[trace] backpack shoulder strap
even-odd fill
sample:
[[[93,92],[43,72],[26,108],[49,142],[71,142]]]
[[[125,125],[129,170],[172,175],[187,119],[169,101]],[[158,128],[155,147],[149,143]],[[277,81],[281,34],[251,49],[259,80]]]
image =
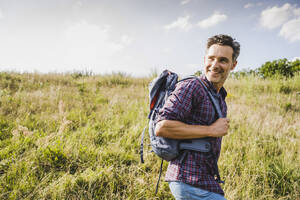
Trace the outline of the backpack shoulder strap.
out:
[[[200,78],[196,77],[204,88],[208,93],[209,96],[215,108],[219,118],[222,118],[223,116],[223,114],[222,114],[218,100],[216,99],[215,98],[212,94],[211,92],[202,81]]]
[[[202,81],[201,79],[197,77],[197,78],[204,88],[208,93],[211,100],[217,112],[219,118],[222,118],[223,117],[220,107],[219,103],[212,94],[211,92]],[[215,155],[212,150],[211,152],[213,157],[214,163],[213,167],[215,168],[217,178],[217,182],[220,183],[224,183],[224,181],[222,181],[220,177],[219,170],[216,158],[215,159]]]
[[[209,88],[206,87],[206,86],[200,78],[194,75],[191,75],[187,76],[177,82],[179,82],[184,81],[190,79],[197,79],[208,93],[209,97],[210,98],[217,113],[219,118],[222,118],[223,116],[222,112],[221,111],[219,103],[212,94],[212,93]]]

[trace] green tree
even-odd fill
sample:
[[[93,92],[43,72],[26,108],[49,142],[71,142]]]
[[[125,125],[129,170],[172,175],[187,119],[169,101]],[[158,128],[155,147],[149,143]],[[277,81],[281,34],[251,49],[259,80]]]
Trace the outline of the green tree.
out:
[[[275,60],[271,62],[269,61],[264,64],[258,69],[258,73],[263,77],[265,78],[277,76],[282,76],[286,78],[293,77],[296,72],[299,71],[300,61],[298,60],[291,62],[284,58],[285,59],[281,59]]]
[[[295,61],[291,62],[292,68],[292,69],[295,73],[299,73],[300,71],[300,59],[296,59]]]
[[[200,70],[197,71],[193,74],[196,76],[201,76],[202,75],[202,71]]]

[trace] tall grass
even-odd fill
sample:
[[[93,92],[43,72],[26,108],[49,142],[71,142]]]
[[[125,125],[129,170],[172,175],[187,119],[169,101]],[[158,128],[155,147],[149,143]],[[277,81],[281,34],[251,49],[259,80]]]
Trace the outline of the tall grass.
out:
[[[148,105],[148,87],[149,78],[134,78],[120,73],[103,76],[72,74],[66,75],[52,74],[46,75],[32,74],[0,73],[0,199],[172,199],[167,183],[161,182],[157,197],[153,194],[158,176],[160,161],[156,156],[147,152],[151,149],[146,145],[145,164],[140,164],[139,157],[140,134],[147,123]],[[220,172],[225,181],[224,187],[227,199],[300,199],[300,158],[299,154],[300,140],[300,76],[285,80],[265,80],[247,75],[238,79],[230,78],[226,84],[228,95],[228,116],[231,120],[229,134],[224,138],[221,156],[219,163]],[[144,142],[149,145],[149,139]],[[167,166],[165,162],[164,172]]]

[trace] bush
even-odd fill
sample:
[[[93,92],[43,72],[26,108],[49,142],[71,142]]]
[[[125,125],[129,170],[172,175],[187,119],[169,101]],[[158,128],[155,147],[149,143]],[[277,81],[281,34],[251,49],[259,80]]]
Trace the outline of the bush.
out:
[[[247,69],[243,69],[243,70],[235,72],[231,72],[230,75],[232,77],[237,79],[242,78],[249,76],[256,76],[257,74],[257,70]]]
[[[202,75],[202,71],[199,70],[195,72],[194,75],[197,76],[201,76]]]
[[[57,170],[65,170],[67,167],[68,162],[68,158],[67,157],[63,151],[62,147],[59,145],[55,145],[57,146],[49,146],[46,148],[41,150],[40,153],[37,158],[38,160],[39,165],[46,171],[50,170],[50,168],[53,168]]]
[[[282,85],[279,90],[280,93],[289,94],[291,93],[292,89],[288,86]]]
[[[12,123],[10,121],[3,118],[0,118],[0,141],[3,140],[7,139],[11,137],[12,137],[11,131],[13,127],[12,128]]]
[[[300,60],[298,59],[292,62],[291,63],[292,69],[295,73],[299,73],[300,71]]]
[[[298,60],[297,60],[293,62],[288,61],[286,58],[284,59],[275,60],[271,62],[269,61],[262,65],[258,70],[258,72],[262,77],[267,78],[279,76],[284,76],[282,77],[288,78],[293,77],[300,69],[300,61]]]
[[[117,73],[113,73],[112,75],[108,75],[101,78],[102,79],[97,82],[97,87],[99,88],[104,86],[105,87],[114,87],[119,85],[120,86],[126,87],[130,86],[133,82],[132,83],[132,78],[128,75],[124,73],[120,72]]]

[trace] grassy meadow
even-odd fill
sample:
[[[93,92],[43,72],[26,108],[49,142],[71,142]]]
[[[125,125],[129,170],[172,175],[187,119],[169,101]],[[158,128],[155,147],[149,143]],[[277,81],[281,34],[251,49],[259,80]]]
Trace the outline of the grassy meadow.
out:
[[[132,78],[120,73],[102,76],[95,76],[83,73],[65,74],[23,74],[0,72],[0,199],[68,199],[72,200],[87,199],[172,199],[167,183],[162,181],[157,196],[154,195],[160,165],[160,161],[150,150],[148,137],[145,142],[145,163],[141,165],[139,152],[141,132],[148,121],[148,84],[151,78]],[[229,78],[225,85],[227,92],[228,116],[231,120],[229,134],[224,137],[219,167],[221,176],[226,182],[223,186],[227,200],[279,200],[296,200],[300,198],[300,75],[290,79],[263,79],[253,76],[246,76],[238,78]],[[164,172],[167,166],[165,161]]]

